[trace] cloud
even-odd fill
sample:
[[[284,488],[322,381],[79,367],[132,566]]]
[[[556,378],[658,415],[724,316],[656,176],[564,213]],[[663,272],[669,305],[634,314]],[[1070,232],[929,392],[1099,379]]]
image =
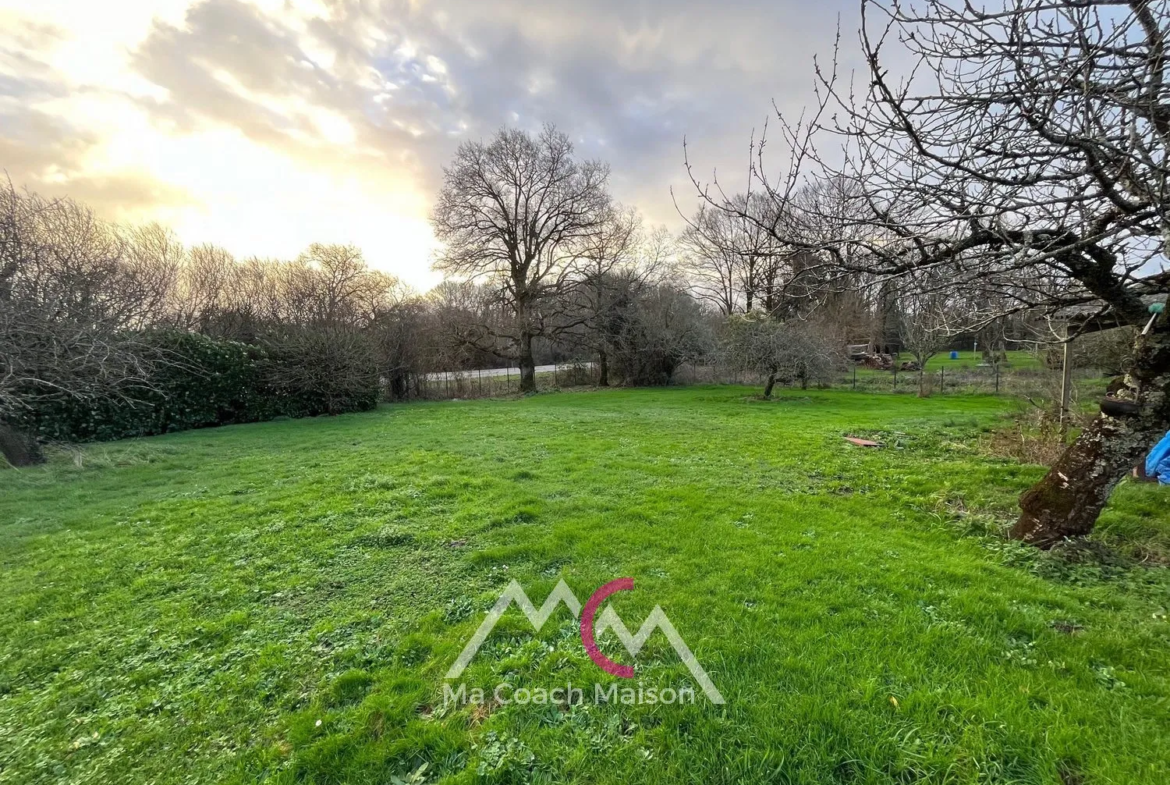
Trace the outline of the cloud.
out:
[[[714,4],[692,0],[545,0],[447,0],[173,0],[120,4],[101,17],[83,0],[58,0],[10,14],[0,65],[0,164],[29,186],[68,190],[109,214],[167,218],[197,241],[217,241],[240,253],[283,253],[317,239],[349,239],[365,246],[378,263],[422,286],[434,281],[426,261],[433,244],[425,218],[446,162],[462,140],[487,137],[504,124],[532,128],[554,121],[577,141],[579,153],[611,162],[615,196],[642,209],[651,220],[677,222],[668,187],[686,184],[682,161],[683,136],[702,169],[742,174],[750,132],[769,115],[773,98],[792,111],[811,97],[813,53],[831,47],[837,12],[793,1],[743,0]]]

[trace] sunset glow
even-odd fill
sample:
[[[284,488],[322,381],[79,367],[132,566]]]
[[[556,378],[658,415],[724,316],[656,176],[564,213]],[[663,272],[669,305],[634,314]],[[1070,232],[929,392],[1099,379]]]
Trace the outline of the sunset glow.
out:
[[[428,3],[421,0],[351,3],[304,0],[142,0],[104,4],[80,0],[0,1],[0,163],[18,187],[76,199],[111,220],[165,222],[188,243],[214,242],[241,256],[292,257],[311,242],[350,242],[361,247],[370,263],[425,289],[439,279],[428,267],[435,244],[427,216],[444,165],[461,139],[481,139],[505,124],[533,128],[552,120],[571,133],[582,154],[612,162],[617,198],[640,207],[653,223],[679,223],[668,188],[683,184],[682,139],[686,135],[706,166],[740,169],[750,131],[767,116],[771,99],[792,82],[807,86],[814,46],[831,44],[831,20],[823,19],[824,41],[805,33],[782,46],[762,37],[752,19],[782,13],[773,4],[745,2],[745,14],[731,21],[712,9],[651,2],[632,9],[617,3],[596,3],[587,11],[570,3]]]

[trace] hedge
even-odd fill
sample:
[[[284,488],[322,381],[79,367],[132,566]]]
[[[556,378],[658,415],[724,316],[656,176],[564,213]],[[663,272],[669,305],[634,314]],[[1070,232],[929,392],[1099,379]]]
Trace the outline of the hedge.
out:
[[[101,396],[81,399],[63,395],[41,400],[12,424],[43,442],[87,442],[153,435],[204,427],[269,420],[281,416],[294,418],[372,409],[378,402],[378,376],[371,362],[360,362],[361,368],[329,368],[333,372],[310,379],[300,372],[306,364],[329,366],[329,361],[343,362],[354,358],[298,355],[278,339],[271,339],[263,346],[218,339],[192,333],[169,331],[148,333],[138,336],[148,357],[149,379],[113,389]],[[333,379],[346,379],[346,384],[334,383]],[[302,335],[297,348],[306,345]]]

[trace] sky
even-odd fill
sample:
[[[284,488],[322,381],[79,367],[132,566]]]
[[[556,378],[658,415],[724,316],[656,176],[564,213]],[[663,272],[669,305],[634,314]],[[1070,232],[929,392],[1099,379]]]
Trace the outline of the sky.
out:
[[[0,0],[0,166],[16,185],[51,196],[71,196],[112,221],[165,223],[187,243],[215,242],[239,256],[291,258],[313,242],[354,243],[371,263],[423,291],[440,279],[429,267],[436,245],[427,219],[446,164],[460,142],[487,139],[503,125],[533,130],[550,121],[569,134],[582,158],[602,158],[612,166],[611,189],[618,201],[638,207],[651,224],[681,225],[670,190],[688,212],[696,202],[683,165],[683,139],[698,173],[743,187],[750,139],[777,107],[791,115],[813,101],[813,56],[829,57],[839,22],[845,44],[856,40],[857,2],[842,0],[813,4],[796,0],[444,0]]]

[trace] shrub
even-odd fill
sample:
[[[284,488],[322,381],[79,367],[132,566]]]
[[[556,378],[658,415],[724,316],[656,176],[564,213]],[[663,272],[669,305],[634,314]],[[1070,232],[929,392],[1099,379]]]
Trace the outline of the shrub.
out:
[[[276,413],[294,417],[334,414],[372,409],[376,406],[380,390],[374,343],[364,334],[351,328],[294,328],[265,339],[263,343],[269,356],[263,380],[270,404],[278,409]]]
[[[362,336],[301,329],[252,345],[179,331],[155,331],[140,336],[148,378],[112,388],[104,395],[79,398],[65,394],[43,398],[34,408],[21,413],[13,423],[18,429],[35,435],[40,441],[99,441],[157,434],[211,426],[267,420],[279,416],[302,417],[371,409],[378,403],[378,377],[371,353]]]

